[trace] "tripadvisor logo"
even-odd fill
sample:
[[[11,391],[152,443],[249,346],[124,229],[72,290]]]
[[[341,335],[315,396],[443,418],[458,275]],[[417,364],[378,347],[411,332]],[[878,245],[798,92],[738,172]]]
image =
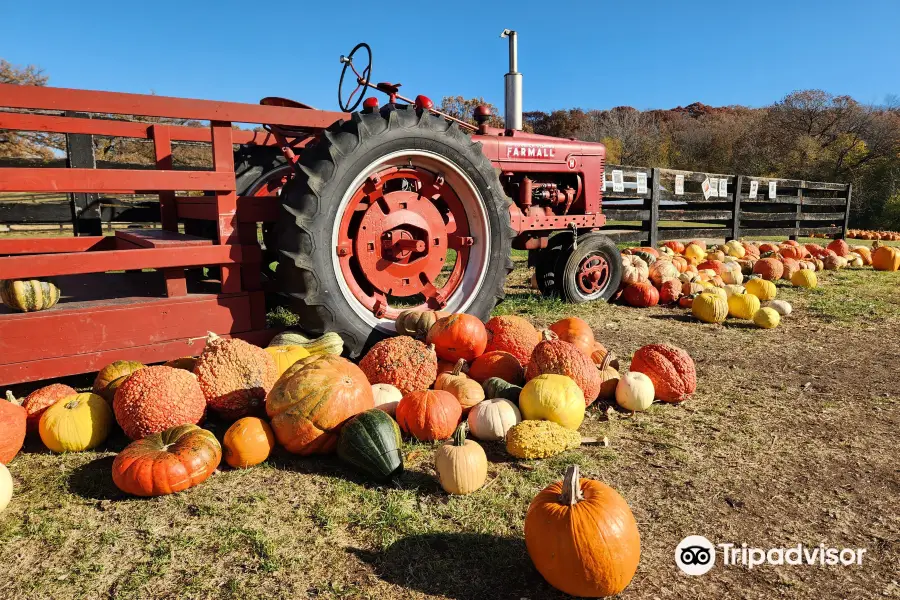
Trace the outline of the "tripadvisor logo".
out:
[[[840,548],[826,547],[824,543],[812,547],[801,544],[785,548],[773,548],[765,549],[727,543],[715,545],[703,536],[692,535],[685,538],[675,548],[675,561],[680,570],[689,575],[703,575],[714,567],[718,555],[723,566],[743,566],[750,569],[763,565],[792,565],[842,566],[861,565],[867,549]]]

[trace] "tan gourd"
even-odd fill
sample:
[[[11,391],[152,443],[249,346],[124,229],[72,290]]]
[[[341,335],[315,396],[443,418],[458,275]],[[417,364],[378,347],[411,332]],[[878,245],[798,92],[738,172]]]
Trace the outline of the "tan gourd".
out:
[[[435,453],[435,466],[441,486],[448,494],[461,495],[469,494],[484,486],[487,474],[487,459],[483,448],[475,441],[466,439],[466,432],[467,426],[465,422],[457,427],[452,439],[441,446]]]

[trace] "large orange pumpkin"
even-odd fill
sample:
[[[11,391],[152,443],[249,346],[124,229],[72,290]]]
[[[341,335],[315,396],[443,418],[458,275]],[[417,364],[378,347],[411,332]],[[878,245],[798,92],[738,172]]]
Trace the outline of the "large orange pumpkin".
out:
[[[687,352],[670,344],[650,344],[642,347],[636,351],[632,359],[630,370],[643,373],[648,376],[653,383],[657,398],[665,402],[675,403],[687,400],[696,391],[696,372],[694,362]]]
[[[27,412],[13,396],[11,392],[7,391],[7,400],[0,398],[0,464],[7,464],[17,455],[24,443],[27,427]]]
[[[568,317],[560,320],[549,326],[549,330],[553,331],[561,340],[569,342],[573,344],[580,350],[589,356],[593,350],[595,340],[593,331],[587,322],[577,317]]]
[[[535,566],[547,582],[564,593],[580,597],[605,597],[617,594],[626,588],[635,574],[640,558],[640,537],[636,521],[627,503],[614,489],[599,481],[579,478],[579,468],[574,464],[567,469],[564,481],[550,484],[533,499],[525,518],[524,533],[527,550]]]
[[[333,355],[313,355],[298,361],[285,372],[266,397],[266,407],[277,441],[290,452],[302,455],[333,452],[336,448],[340,429],[348,419],[361,412],[374,408],[374,399],[371,386],[362,370],[346,359]]]
[[[455,361],[462,359],[471,362],[485,351],[488,339],[487,330],[481,320],[471,315],[462,313],[451,315],[437,320],[428,332],[426,340],[428,344],[433,344],[438,357],[442,359]]]
[[[850,250],[848,245],[843,239],[837,239],[828,244],[827,249],[832,250],[838,256],[842,257],[846,257],[850,255]]]
[[[682,293],[682,283],[677,279],[669,279],[661,283],[659,290],[659,300],[661,304],[671,304],[676,302],[680,297]]]
[[[526,370],[526,380],[530,380],[545,374],[565,375],[571,378],[583,392],[585,399],[585,404],[589,405],[597,399],[602,383],[597,367],[591,359],[572,344],[562,340],[552,331],[546,330],[542,333],[544,340],[536,346]]]
[[[771,281],[777,280],[782,277],[784,269],[782,262],[774,258],[764,258],[756,262],[753,269],[753,273],[760,275],[763,279]]]
[[[462,407],[457,399],[451,393],[440,390],[423,390],[414,392],[403,397],[396,408],[396,416],[397,422],[402,430],[422,441],[431,441],[449,438],[454,432],[462,416]]]
[[[468,375],[474,380],[481,383],[492,377],[498,377],[509,383],[520,386],[524,381],[524,370],[519,360],[510,353],[502,351],[490,351],[479,356],[469,367]]]
[[[659,299],[659,294],[657,289],[648,281],[643,281],[629,285],[624,289],[623,298],[627,304],[634,307],[644,308],[658,305]]]
[[[807,252],[805,248],[799,245],[783,244],[780,248],[780,252],[783,258],[787,259],[800,260],[806,256]]]
[[[132,443],[116,456],[112,466],[113,481],[118,488],[129,494],[145,497],[166,495],[185,490],[206,480],[219,466],[222,456],[221,447],[214,434],[191,424],[174,427],[163,432],[154,434]]]
[[[507,352],[516,357],[523,366],[527,364],[534,349],[541,339],[539,332],[529,321],[521,317],[513,315],[505,315],[491,318],[485,325],[488,336],[488,342],[485,349],[486,352],[497,351]]]
[[[675,240],[672,240],[664,242],[663,246],[667,247],[677,254],[683,254],[685,250],[685,246],[682,242]]]
[[[877,248],[872,256],[872,263],[875,270],[884,271],[897,271],[900,267],[900,250],[887,246],[882,246]]]

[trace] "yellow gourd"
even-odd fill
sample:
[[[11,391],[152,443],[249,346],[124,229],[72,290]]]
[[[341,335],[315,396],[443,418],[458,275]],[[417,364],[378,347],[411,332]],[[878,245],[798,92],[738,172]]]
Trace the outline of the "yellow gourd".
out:
[[[519,397],[519,405],[523,418],[527,420],[547,420],[552,421],[568,429],[575,430],[580,426],[584,418],[585,404],[584,395],[581,389],[572,379],[564,375],[550,374],[545,374],[534,378],[525,385]]]
[[[714,286],[710,286],[710,287],[704,290],[704,292],[715,295],[721,298],[727,302],[728,294],[724,288]]]
[[[692,314],[701,321],[709,323],[721,323],[726,319],[728,312],[728,304],[726,299],[719,295],[707,292],[703,292],[694,299],[692,306]]]
[[[483,486],[487,475],[487,459],[483,448],[475,441],[466,439],[467,424],[463,422],[457,428],[452,439],[444,444],[435,452],[435,466],[441,486],[448,494],[461,495],[470,494]]]
[[[750,278],[745,284],[745,288],[748,293],[754,295],[761,301],[767,301],[775,299],[777,292],[777,288],[773,282],[760,278]]]
[[[760,309],[760,300],[752,294],[743,293],[741,294],[734,294],[729,297],[728,302],[728,311],[730,316],[740,319],[745,319],[749,320],[753,318],[754,314]]]
[[[275,361],[279,377],[290,367],[299,360],[310,356],[310,352],[304,347],[292,345],[283,345],[279,346],[269,346],[264,350],[271,355]]]
[[[780,316],[778,312],[772,308],[766,307],[758,310],[753,317],[753,322],[758,326],[762,328],[769,329],[777,327],[780,322]]]
[[[685,250],[684,255],[692,264],[697,264],[701,261],[706,257],[706,251],[698,245],[694,244],[689,244]]]
[[[806,269],[800,269],[791,276],[791,281],[794,286],[812,289],[817,287],[817,276],[812,270]]]
[[[108,403],[101,396],[90,393],[81,393],[63,398],[46,410],[41,417],[39,424],[39,432],[41,439],[47,448],[54,452],[82,451],[94,448],[104,442],[109,435],[113,421],[113,415]]]

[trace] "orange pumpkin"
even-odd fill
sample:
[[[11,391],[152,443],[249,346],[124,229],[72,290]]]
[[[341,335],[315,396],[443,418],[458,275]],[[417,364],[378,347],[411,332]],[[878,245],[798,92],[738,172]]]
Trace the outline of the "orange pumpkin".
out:
[[[474,380],[481,383],[492,377],[498,377],[511,384],[520,385],[524,382],[524,370],[518,359],[510,353],[502,351],[490,351],[481,355],[470,365],[468,375]]]
[[[848,245],[845,241],[841,239],[837,239],[828,244],[827,249],[832,250],[838,256],[842,257],[846,257],[850,255],[850,250]]]
[[[374,399],[370,383],[361,369],[346,359],[333,355],[312,355],[298,361],[283,374],[266,398],[266,410],[271,420],[271,424],[278,442],[290,452],[302,455],[333,452],[336,448],[340,429],[349,418],[361,412],[374,408]]]
[[[806,256],[807,252],[803,246],[789,244],[785,244],[780,247],[780,252],[783,258],[787,259],[800,260]]]
[[[685,250],[685,246],[682,242],[675,240],[671,240],[664,242],[663,246],[667,247],[677,254],[683,254]]]
[[[567,594],[579,597],[605,597],[617,594],[626,588],[635,574],[640,558],[640,536],[634,516],[626,502],[614,489],[599,481],[580,478],[577,464],[567,468],[564,481],[551,484],[536,496],[529,507],[525,520],[524,533],[527,550],[536,568],[550,585]]]
[[[206,480],[219,466],[222,456],[221,447],[214,434],[195,425],[188,424],[174,427],[133,442],[117,455],[112,466],[112,477],[115,484],[121,491],[137,496],[148,497],[166,495],[185,490]]]
[[[630,306],[642,308],[657,306],[659,299],[659,294],[656,288],[650,282],[644,281],[629,285],[624,289],[623,297],[626,303]]]
[[[254,417],[245,417],[232,424],[226,432],[223,440],[225,461],[233,468],[246,468],[260,464],[268,458],[275,444],[275,439],[271,428],[264,420]]]
[[[782,262],[774,258],[764,258],[756,262],[753,269],[753,273],[760,275],[764,279],[771,281],[777,280],[782,277],[784,269]]]
[[[564,375],[570,377],[583,392],[586,406],[597,400],[601,384],[597,367],[591,359],[572,344],[562,340],[552,331],[546,330],[543,333],[543,340],[536,348],[526,369],[526,380],[530,381],[539,375],[550,374]]]
[[[541,336],[535,327],[527,320],[521,317],[513,315],[505,315],[491,318],[485,325],[488,335],[488,342],[484,352],[499,351],[508,352],[517,358],[522,365],[527,364],[534,347],[541,341]]]
[[[485,351],[488,339],[487,329],[480,319],[471,315],[461,313],[452,315],[437,320],[428,332],[426,340],[428,344],[433,344],[438,357],[444,360],[451,360],[455,361],[462,359],[471,362]]]
[[[593,350],[595,340],[593,331],[587,322],[577,317],[567,317],[556,322],[549,326],[549,330],[553,331],[561,340],[569,342],[573,344],[586,355],[590,355]]]
[[[449,392],[456,398],[465,412],[485,399],[485,393],[480,383],[468,377],[462,372],[466,362],[460,358],[452,372],[439,375],[435,382],[434,389]]]
[[[700,263],[697,267],[699,271],[708,270],[714,271],[716,275],[721,275],[725,269],[724,263],[719,260],[714,259],[710,259]]]
[[[872,256],[872,263],[875,270],[884,271],[897,271],[900,267],[900,252],[895,248],[887,246],[882,246],[877,248]]]
[[[681,274],[689,270],[690,265],[686,258],[682,256],[673,256],[671,262],[677,269]]]
[[[676,279],[669,279],[661,283],[659,290],[659,300],[661,304],[671,304],[676,302],[680,298],[682,291],[682,285],[680,281]]]
[[[431,441],[449,438],[454,432],[462,417],[462,408],[459,402],[451,393],[440,390],[424,390],[413,392],[403,397],[396,408],[396,420],[402,430],[422,441]]]

